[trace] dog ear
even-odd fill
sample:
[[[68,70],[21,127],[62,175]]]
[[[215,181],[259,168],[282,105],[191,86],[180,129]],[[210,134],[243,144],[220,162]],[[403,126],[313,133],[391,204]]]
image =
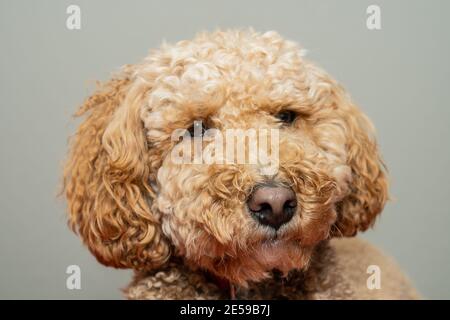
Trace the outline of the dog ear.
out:
[[[337,205],[337,216],[335,236],[353,236],[359,231],[364,231],[373,225],[376,217],[383,209],[388,197],[388,180],[385,166],[382,160],[375,137],[375,130],[371,122],[360,110],[357,106],[352,103],[350,97],[346,94],[344,89],[335,84],[332,93],[336,100],[336,112],[340,114],[340,118],[344,123],[344,134],[346,142],[347,165],[351,168],[351,181],[349,187],[349,192]]]
[[[84,242],[101,263],[118,268],[151,269],[162,265],[169,257],[169,247],[162,235],[158,216],[151,212],[150,205],[153,193],[149,180],[151,174],[147,160],[148,150],[143,126],[140,117],[140,109],[144,95],[148,89],[141,84],[136,86],[130,78],[131,73],[128,67],[119,75],[103,85],[96,93],[86,100],[76,115],[88,114],[72,139],[70,151],[64,170],[64,192],[68,201],[69,215],[69,223],[73,230],[81,236]]]

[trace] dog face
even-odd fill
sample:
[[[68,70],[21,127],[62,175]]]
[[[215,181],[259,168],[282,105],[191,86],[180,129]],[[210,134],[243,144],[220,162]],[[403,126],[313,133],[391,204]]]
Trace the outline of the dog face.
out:
[[[352,236],[372,225],[375,217],[383,209],[387,196],[387,181],[370,122],[352,102],[344,90],[324,72],[304,59],[297,45],[272,32],[260,34],[249,31],[229,31],[198,35],[193,41],[183,41],[173,46],[166,45],[151,54],[140,64],[129,66],[85,102],[78,114],[89,113],[74,138],[65,170],[64,183],[70,214],[70,224],[81,236],[100,262],[117,267],[149,270],[160,267],[173,255],[181,257],[193,267],[200,267],[240,285],[266,278],[272,269],[284,272],[307,267],[313,249],[319,242],[334,236]],[[211,162],[175,161],[173,156],[181,153],[184,159],[193,159],[186,153],[210,150],[213,143],[209,138],[222,137],[218,145],[230,146],[234,152],[243,151],[245,159],[250,158],[252,142],[258,137],[270,141],[267,153],[276,155],[276,169],[266,173],[261,162],[237,162],[215,149]],[[191,139],[174,139],[174,131],[197,132]],[[245,134],[238,148],[233,137],[227,134],[235,129]]]

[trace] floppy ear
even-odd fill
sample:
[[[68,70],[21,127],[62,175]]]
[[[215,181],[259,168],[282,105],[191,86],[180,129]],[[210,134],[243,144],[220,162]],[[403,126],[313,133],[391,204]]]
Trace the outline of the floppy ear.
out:
[[[350,98],[341,87],[336,84],[332,94],[336,98],[337,110],[341,119],[344,123],[344,134],[346,142],[347,165],[351,168],[352,176],[349,193],[337,206],[337,210],[338,216],[336,224],[336,236],[353,236],[359,231],[364,231],[373,225],[376,217],[383,209],[388,197],[388,181],[386,173],[386,169],[381,157],[377,143],[375,139],[375,131],[373,126],[369,119],[360,111],[358,107],[351,102]]]
[[[169,258],[169,247],[162,236],[158,216],[151,212],[150,205],[153,192],[149,183],[150,172],[147,159],[148,153],[144,130],[140,118],[140,109],[144,94],[149,90],[141,85],[134,85],[130,78],[130,67],[105,84],[93,95],[87,99],[76,115],[88,114],[72,139],[70,152],[64,170],[64,188],[69,210],[69,223],[73,230],[81,236],[84,242],[102,264],[119,268],[150,269],[161,265]]]

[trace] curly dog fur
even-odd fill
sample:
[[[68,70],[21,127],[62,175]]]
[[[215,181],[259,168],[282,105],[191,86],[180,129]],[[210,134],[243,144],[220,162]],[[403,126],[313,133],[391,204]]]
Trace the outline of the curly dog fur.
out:
[[[382,210],[388,197],[388,185],[386,173],[375,138],[372,124],[350,98],[344,89],[324,71],[305,59],[297,44],[283,39],[276,32],[258,33],[251,30],[233,30],[200,34],[191,41],[181,41],[174,45],[165,44],[138,64],[128,65],[87,99],[76,115],[87,115],[72,140],[70,153],[64,170],[64,186],[70,214],[69,223],[101,263],[118,268],[133,268],[142,280],[145,273],[149,277],[167,277],[163,294],[135,294],[143,284],[136,280],[128,292],[129,297],[175,298],[194,297],[182,288],[198,282],[204,282],[204,298],[220,296],[214,293],[214,279],[223,279],[233,286],[246,290],[275,282],[274,269],[285,284],[297,272],[296,289],[286,296],[298,299],[311,282],[305,273],[320,270],[314,257],[327,256],[326,252],[338,252],[329,246],[329,239],[336,237],[350,237],[372,226],[376,217]],[[228,128],[276,128],[280,130],[278,173],[270,177],[261,175],[255,166],[236,164],[174,164],[169,157],[177,142],[170,138],[174,130],[189,127],[199,118],[211,128],[223,131]],[[259,224],[249,215],[245,204],[255,185],[269,181],[289,186],[296,195],[298,209],[292,220],[277,231]],[[275,116],[285,110],[295,113],[296,119],[289,125],[282,124]],[[174,273],[183,274],[175,286],[167,285]],[[204,272],[213,276],[212,280],[203,279]],[[334,273],[336,279],[344,277]]]

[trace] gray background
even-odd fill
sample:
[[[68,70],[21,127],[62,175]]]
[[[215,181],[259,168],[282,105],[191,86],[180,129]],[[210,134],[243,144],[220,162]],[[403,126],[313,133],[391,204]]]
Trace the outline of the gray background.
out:
[[[321,65],[344,85],[377,126],[380,144],[392,176],[392,194],[395,199],[386,208],[374,231],[367,232],[365,236],[396,258],[423,294],[429,298],[450,298],[450,244],[449,186],[450,174],[449,132],[450,70],[449,21],[450,1],[272,1],[188,1],[12,1],[0,0],[0,151],[0,298],[122,298],[119,289],[130,280],[131,272],[106,268],[98,264],[66,226],[64,202],[56,197],[68,136],[77,126],[70,116],[93,88],[94,79],[104,80],[118,67],[124,64],[137,62],[163,40],[174,41],[191,38],[196,32],[221,27],[253,27],[258,31],[275,30],[286,37],[301,43],[309,52],[308,57]],[[379,4],[382,11],[382,31],[369,31],[366,27],[366,9],[369,4]],[[77,31],[66,30],[66,6],[77,3],[82,9],[82,29]],[[82,271],[82,290],[66,290],[66,266],[78,264]]]

